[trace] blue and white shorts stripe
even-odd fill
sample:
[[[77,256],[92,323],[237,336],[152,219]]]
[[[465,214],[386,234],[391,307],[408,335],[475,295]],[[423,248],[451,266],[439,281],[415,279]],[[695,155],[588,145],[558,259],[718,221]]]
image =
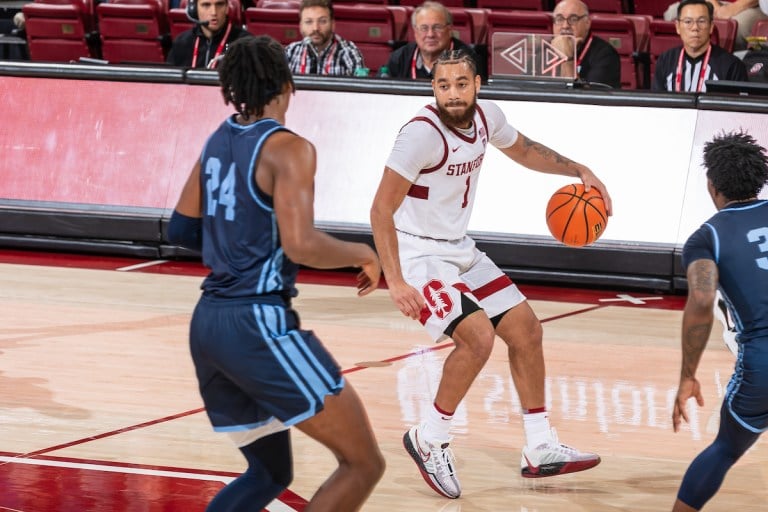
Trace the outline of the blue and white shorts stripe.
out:
[[[274,422],[278,421],[287,427],[312,417],[322,410],[325,397],[330,394],[338,394],[345,384],[338,365],[313,332],[300,329],[298,316],[295,311],[279,303],[256,303],[252,301],[215,299],[204,295],[199,301],[192,318],[190,334],[190,348],[198,379],[201,395],[214,430],[224,432],[235,432],[256,429],[275,432]]]

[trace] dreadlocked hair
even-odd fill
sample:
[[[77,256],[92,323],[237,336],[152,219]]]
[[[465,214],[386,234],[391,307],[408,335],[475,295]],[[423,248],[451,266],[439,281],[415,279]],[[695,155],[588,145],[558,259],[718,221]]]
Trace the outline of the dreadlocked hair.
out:
[[[441,53],[434,65],[433,74],[435,74],[436,67],[440,65],[451,64],[466,63],[473,75],[477,75],[477,65],[472,55],[463,49],[459,49],[457,50],[447,50]]]
[[[238,113],[247,119],[252,115],[259,117],[263,115],[265,105],[282,92],[285,85],[289,84],[292,91],[296,90],[283,47],[275,40],[268,36],[248,36],[238,39],[231,44],[218,68],[222,93],[226,105],[232,103]]]
[[[759,145],[753,137],[742,130],[726,133],[722,133],[714,137],[712,141],[706,143],[703,151],[707,177],[712,183],[714,188],[730,200],[744,200],[756,197],[768,180],[768,158],[765,153],[765,149]]]

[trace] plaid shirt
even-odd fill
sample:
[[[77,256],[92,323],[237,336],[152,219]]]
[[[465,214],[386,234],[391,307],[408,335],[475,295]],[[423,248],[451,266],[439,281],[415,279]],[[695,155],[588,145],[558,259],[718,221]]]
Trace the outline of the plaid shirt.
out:
[[[286,53],[291,71],[294,75],[308,74],[352,76],[357,68],[365,68],[362,54],[354,43],[334,34],[332,43],[318,55],[314,47],[311,43],[311,39],[307,37],[300,41],[290,43],[286,48]]]

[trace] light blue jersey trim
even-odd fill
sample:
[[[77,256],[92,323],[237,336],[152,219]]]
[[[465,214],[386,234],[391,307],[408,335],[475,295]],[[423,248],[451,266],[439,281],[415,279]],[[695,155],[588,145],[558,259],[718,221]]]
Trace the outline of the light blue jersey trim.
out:
[[[704,226],[708,228],[712,232],[714,244],[713,250],[714,252],[714,260],[716,264],[719,263],[720,249],[720,242],[718,234],[715,228],[711,224],[705,223]]]

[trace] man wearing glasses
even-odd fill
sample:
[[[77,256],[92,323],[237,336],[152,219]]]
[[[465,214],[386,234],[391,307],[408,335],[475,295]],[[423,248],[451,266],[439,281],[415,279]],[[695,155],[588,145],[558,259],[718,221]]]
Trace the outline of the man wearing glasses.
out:
[[[562,0],[556,6],[553,12],[553,35],[558,36],[574,36],[577,47],[573,48],[573,39],[566,37],[553,39],[553,44],[571,59],[561,66],[561,72],[572,74],[575,67],[577,77],[585,82],[605,84],[613,88],[620,88],[620,58],[616,50],[606,41],[592,34],[590,29],[591,25],[587,5],[580,0]]]
[[[386,76],[393,78],[408,79],[431,79],[433,65],[442,52],[453,50],[463,50],[471,55],[478,62],[477,56],[471,47],[452,35],[453,21],[450,11],[441,3],[434,1],[426,1],[415,9],[411,17],[411,22],[415,40],[395,50],[390,56],[387,66]],[[479,64],[478,73],[484,81],[488,77],[483,65]]]
[[[678,6],[678,16],[675,21],[677,33],[681,36],[682,47],[671,48],[660,55],[656,63],[651,90],[658,91],[683,92],[706,92],[706,80],[747,81],[747,71],[742,61],[710,41],[713,24],[713,5],[705,0],[683,0]]]
[[[734,51],[745,50],[747,45],[745,37],[749,37],[753,26],[758,20],[768,18],[768,11],[760,8],[759,4],[760,0],[711,0],[709,4],[713,6],[713,17],[719,19],[733,19],[737,22],[738,26],[737,36],[734,42]],[[663,18],[668,21],[674,21],[677,15],[678,3],[672,3],[663,14]]]

